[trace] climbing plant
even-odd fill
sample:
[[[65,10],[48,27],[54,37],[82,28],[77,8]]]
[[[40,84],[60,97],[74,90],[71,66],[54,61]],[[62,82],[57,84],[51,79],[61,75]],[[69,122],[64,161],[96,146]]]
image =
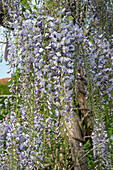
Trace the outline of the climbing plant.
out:
[[[112,147],[112,124],[111,120],[112,116],[112,105],[113,79],[112,75],[113,71],[113,51],[108,40],[101,33],[98,37],[94,36],[93,40],[86,36],[83,28],[78,24],[74,25],[72,14],[62,7],[62,1],[56,2],[58,1],[47,1],[45,5],[53,9],[58,6],[58,9],[53,13],[47,10],[36,10],[36,6],[34,6],[34,12],[28,9],[19,10],[21,9],[16,7],[20,5],[20,1],[11,1],[11,5],[10,6],[7,0],[6,6],[9,11],[8,13],[13,22],[11,23],[12,33],[12,37],[9,37],[8,56],[8,61],[11,69],[15,75],[10,86],[10,91],[15,97],[10,99],[10,109],[9,107],[7,117],[2,120],[0,124],[0,137],[1,135],[0,142],[1,146],[0,151],[1,155],[0,160],[0,167],[3,169],[47,169],[67,169],[84,170],[93,168],[98,169],[111,168],[112,160],[110,147]],[[21,1],[21,6],[22,5],[27,2]]]

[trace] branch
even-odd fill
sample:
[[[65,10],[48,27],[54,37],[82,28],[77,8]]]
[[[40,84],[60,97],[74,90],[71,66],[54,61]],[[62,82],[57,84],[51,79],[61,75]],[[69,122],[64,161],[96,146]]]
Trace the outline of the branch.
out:
[[[51,165],[55,165],[55,163],[47,163],[49,164],[45,164],[44,167],[50,167]]]
[[[0,41],[0,43],[6,44],[8,42],[4,42]]]
[[[71,138],[72,138],[80,142],[85,143],[85,141],[86,140],[82,139],[75,137],[72,136],[68,127],[66,125],[65,127],[67,130]],[[79,126],[80,130],[81,132],[81,128]]]
[[[103,144],[103,142],[99,144],[95,147],[90,150],[85,154],[77,161],[79,161],[83,159],[85,157],[92,151],[99,147]],[[75,164],[77,163],[74,163],[72,167],[71,166],[70,170],[75,166],[79,166]],[[110,140],[110,138],[108,139],[105,141]]]
[[[75,137],[71,137],[78,141],[84,143],[86,143],[84,142],[86,141],[79,138]]]
[[[83,162],[82,160],[83,163],[78,165],[74,164],[74,167],[79,167],[87,163],[87,161]],[[70,170],[73,169],[73,164],[70,169]]]
[[[13,30],[15,29],[10,27],[6,25],[5,25],[1,22],[0,21],[0,25],[4,27],[5,28],[12,30]],[[1,19],[1,18],[0,17],[0,19]]]
[[[4,56],[5,61],[7,61],[8,57],[8,50],[7,52],[8,48],[8,37],[6,33],[6,43]]]
[[[85,114],[80,123],[81,123],[82,126],[83,123],[85,118],[88,116],[89,112],[86,113],[88,114]],[[89,108],[88,110],[90,110]]]
[[[74,108],[74,110],[89,110],[91,109],[85,108]]]
[[[0,95],[0,97],[16,97],[16,95]]]

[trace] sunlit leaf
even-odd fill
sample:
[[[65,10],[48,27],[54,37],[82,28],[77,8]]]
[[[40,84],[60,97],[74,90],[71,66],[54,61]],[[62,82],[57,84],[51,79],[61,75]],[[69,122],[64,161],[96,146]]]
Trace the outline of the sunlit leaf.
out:
[[[51,6],[53,5],[51,1],[46,1],[46,5]]]
[[[20,4],[22,5],[23,4],[27,3],[27,0],[22,0]]]
[[[35,0],[36,6],[37,4],[37,0]]]
[[[88,122],[88,128],[91,124],[91,122]]]
[[[59,3],[54,3],[53,6],[57,6],[58,4]]]
[[[66,19],[69,21],[73,19],[75,19],[71,16],[70,16]]]

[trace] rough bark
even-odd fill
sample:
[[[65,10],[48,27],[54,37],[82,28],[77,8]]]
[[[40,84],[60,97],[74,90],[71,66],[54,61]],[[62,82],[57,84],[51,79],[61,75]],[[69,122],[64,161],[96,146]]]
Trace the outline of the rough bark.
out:
[[[84,153],[83,145],[87,142],[85,141],[90,140],[91,147],[92,149],[92,141],[91,136],[93,128],[93,118],[92,114],[89,110],[89,108],[87,104],[88,100],[86,98],[86,83],[81,75],[78,79],[77,77],[77,92],[78,108],[75,108],[75,112],[74,117],[70,117],[72,116],[69,114],[65,115],[69,118],[69,122],[68,122],[65,124],[66,128],[70,143],[71,147],[72,161],[73,159],[74,163],[72,167],[75,170],[88,170],[87,162],[86,161],[86,157],[84,156],[85,152]],[[88,126],[88,122],[91,122],[90,126]],[[85,130],[83,130],[83,125],[85,125]],[[81,120],[81,116],[82,114],[82,118]],[[72,124],[71,122],[73,122],[73,126]],[[79,74],[80,76],[80,73]]]
[[[76,111],[73,119],[70,115],[68,115],[69,119],[69,122],[65,124],[66,126],[67,133],[69,138],[70,142],[71,149],[72,159],[74,162],[73,167],[72,165],[71,169],[74,168],[74,170],[88,170],[87,162],[86,161],[85,157],[82,156],[84,155],[84,153],[83,149],[81,153],[81,148],[83,145],[85,141],[84,142],[84,138],[82,130],[83,130],[80,125],[80,120],[79,116],[77,112]],[[80,160],[78,159],[82,158],[82,157],[84,158]],[[75,123],[73,124],[73,126],[71,122]]]
[[[6,43],[4,56],[5,61],[9,60],[8,59],[8,38],[6,34]]]
[[[85,98],[87,97],[85,89],[87,88],[86,85],[86,83],[82,77],[81,75],[81,80],[80,78],[77,82],[77,87],[78,91],[77,96],[78,103],[80,108],[85,108],[79,112],[81,113],[83,118],[82,117],[81,124],[84,125],[85,125],[84,138],[84,139],[86,142],[89,138],[91,146],[92,149],[92,140],[91,136],[93,128],[93,115],[91,110],[90,112],[88,105],[87,106],[88,101],[89,100]],[[88,125],[88,121],[89,122],[91,123],[89,127]]]
[[[91,134],[93,129],[93,125],[92,120],[93,122],[93,117],[91,112],[89,112],[87,104],[86,94],[85,87],[86,85],[84,80],[82,79],[78,79],[77,82],[77,98],[79,106],[78,110],[79,110],[79,113],[76,109],[73,119],[68,113],[69,122],[66,123],[65,126],[69,139],[71,147],[72,159],[74,162],[74,166],[73,164],[74,170],[88,170],[88,167],[86,162],[86,158],[82,156],[84,156],[84,151],[82,148],[82,152],[80,151],[82,146],[83,146],[86,141],[86,136],[89,136],[90,142],[92,144]],[[3,20],[4,14],[2,3],[0,5],[0,25],[4,26]],[[78,13],[77,21],[79,25],[80,17],[80,9],[79,7],[81,3],[81,0],[78,0],[77,3],[78,8],[76,9],[78,10],[77,15]],[[103,16],[103,13],[106,12],[106,8],[101,7],[104,9],[104,10],[102,14],[97,17],[101,20]],[[83,119],[81,121],[81,118],[79,114],[82,114]],[[91,122],[91,124],[88,128],[88,122]],[[83,123],[85,126],[85,132],[83,129]],[[113,29],[111,29],[111,25],[109,26],[111,32]],[[98,7],[97,4],[99,3],[96,3],[96,9]],[[70,6],[70,10],[71,8],[73,6]],[[71,122],[73,122],[73,126],[72,124]],[[79,109],[81,108],[83,108],[84,109]],[[74,10],[74,12],[73,15],[75,12]],[[75,9],[74,7],[73,9]],[[50,13],[50,10],[49,11]],[[81,158],[83,159],[80,159]]]

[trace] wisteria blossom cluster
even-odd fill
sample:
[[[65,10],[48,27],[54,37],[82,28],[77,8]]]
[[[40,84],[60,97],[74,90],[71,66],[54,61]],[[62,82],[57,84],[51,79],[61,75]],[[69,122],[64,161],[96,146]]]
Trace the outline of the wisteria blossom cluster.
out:
[[[65,9],[58,12],[66,15],[62,18],[54,18],[50,16],[44,16],[40,14],[34,13],[33,14],[25,13],[23,18],[21,14],[19,16],[19,11],[15,12],[16,9],[10,14],[13,21],[12,27],[14,28],[13,37],[10,41],[8,52],[9,65],[10,65],[16,77],[12,82],[10,89],[15,98],[9,101],[12,105],[6,118],[3,122],[0,123],[0,155],[1,153],[0,162],[0,169],[37,169],[44,168],[46,163],[45,160],[49,160],[53,163],[58,151],[64,167],[66,167],[66,159],[70,158],[71,152],[70,145],[67,141],[67,136],[65,126],[65,124],[69,122],[69,115],[74,118],[74,104],[73,95],[75,94],[76,74],[81,67],[83,71],[83,76],[87,84],[86,92],[89,100],[90,97],[91,103],[89,106],[94,112],[94,116],[99,107],[96,108],[93,99],[93,94],[96,101],[96,97],[100,98],[100,103],[105,102],[105,97],[107,96],[108,102],[112,102],[113,82],[112,74],[113,76],[113,49],[111,49],[109,44],[106,39],[95,39],[93,43],[86,39],[82,30],[77,25],[73,25],[71,21],[67,21],[66,17],[70,15],[69,13],[65,13]],[[64,152],[67,157],[62,158],[62,153]],[[70,128],[73,130],[73,120]],[[95,135],[97,132],[97,127],[95,127]],[[99,157],[104,157],[103,152]],[[51,158],[53,154],[55,158]],[[63,128],[63,135],[61,132]],[[19,77],[17,74],[19,71]],[[11,10],[9,6],[9,11]]]
[[[96,120],[95,118],[95,123],[94,127],[95,125],[94,129],[96,129],[96,134],[94,131],[92,134],[93,144],[93,148],[97,148],[92,152],[94,152],[95,164],[96,164],[95,169],[101,169],[99,168],[106,169],[104,168],[109,169],[112,167],[110,157],[110,152],[108,150],[108,147],[110,147],[109,149],[111,149],[111,146],[109,143],[110,143],[112,139],[110,138],[111,139],[107,139],[107,135],[106,131],[105,124],[103,124],[103,120],[101,118],[97,118]],[[98,147],[98,145],[101,145],[101,147]],[[101,158],[100,156],[101,154]]]

